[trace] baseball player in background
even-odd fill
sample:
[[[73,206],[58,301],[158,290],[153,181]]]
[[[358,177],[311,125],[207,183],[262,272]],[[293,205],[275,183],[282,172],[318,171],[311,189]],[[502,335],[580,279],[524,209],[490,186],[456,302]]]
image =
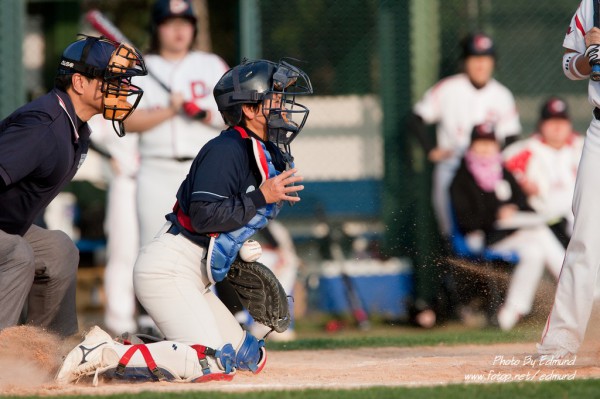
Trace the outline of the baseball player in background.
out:
[[[449,193],[449,185],[460,163],[461,157],[469,145],[471,131],[476,124],[491,123],[495,126],[497,138],[501,144],[507,144],[515,140],[521,129],[519,118],[512,93],[492,77],[494,71],[496,51],[492,39],[483,33],[468,35],[462,42],[464,72],[443,79],[427,91],[424,96],[414,107],[409,122],[409,130],[416,135],[423,147],[429,160],[434,163],[432,199],[440,231],[445,236],[450,235],[451,227]],[[431,142],[427,134],[426,125],[437,124],[436,143]]]
[[[158,0],[153,3],[151,22],[151,43],[149,54],[145,57],[151,78],[139,83],[146,93],[135,114],[126,122],[128,131],[141,133],[138,145],[140,164],[137,177],[137,206],[140,247],[148,244],[164,223],[164,214],[172,209],[179,184],[185,177],[194,158],[203,145],[218,135],[223,123],[211,92],[215,84],[228,68],[224,61],[215,54],[191,50],[197,31],[197,19],[190,0]],[[139,330],[147,333],[158,334],[152,321],[141,308],[138,320]]]
[[[97,116],[88,121],[93,132],[92,139],[93,148],[101,153],[107,164],[106,172],[108,184],[106,212],[104,224],[107,240],[107,260],[104,275],[104,288],[106,297],[104,322],[107,328],[112,332],[119,334],[126,331],[134,332],[138,329],[135,317],[136,309],[135,295],[133,289],[133,267],[139,251],[139,232],[136,202],[136,177],[139,165],[139,157],[137,149],[138,135],[128,134],[123,137],[118,137],[114,134],[109,122]]]
[[[185,177],[195,156],[208,141],[217,136],[224,125],[211,92],[216,83],[228,68],[225,62],[215,54],[191,50],[197,31],[197,19],[190,0],[156,0],[152,10],[151,46],[145,61],[151,76],[140,84],[146,94],[135,113],[127,122],[127,131],[141,133],[138,147],[140,158],[137,201],[139,216],[141,246],[148,244],[164,223],[164,214],[173,207],[178,186]]]
[[[297,202],[303,185],[294,185],[302,180],[293,166],[289,145],[301,130],[308,115],[308,109],[295,101],[295,95],[313,93],[308,76],[299,69],[284,61],[277,63],[260,60],[246,61],[228,71],[215,86],[214,95],[223,119],[229,127],[202,148],[177,193],[177,203],[162,229],[153,241],[141,249],[134,270],[134,283],[136,295],[169,341],[135,345],[124,345],[113,342],[108,334],[95,327],[82,342],[70,352],[57,376],[58,382],[71,382],[85,375],[97,375],[101,373],[126,379],[151,379],[189,381],[230,380],[238,370],[261,371],[266,361],[264,342],[243,330],[232,314],[211,291],[211,285],[224,279],[243,242],[276,217],[283,201]]]
[[[536,132],[526,139],[520,140],[507,147],[503,152],[506,167],[516,178],[525,193],[532,208],[545,219],[553,232],[566,248],[572,232],[573,219],[572,204],[577,171],[583,145],[583,137],[573,130],[568,111],[567,102],[557,97],[551,97],[542,105],[538,126]]]
[[[600,264],[600,248],[598,241],[600,234],[600,209],[598,202],[600,195],[600,107],[600,83],[590,79],[588,85],[589,101],[594,108],[592,120],[587,131],[577,175],[573,204],[574,220],[573,232],[566,254],[556,292],[554,303],[538,346],[538,352],[542,355],[552,356],[560,358],[575,354],[582,343],[591,313]],[[599,61],[598,54],[600,47],[600,29],[594,26],[594,5],[592,0],[583,0],[572,19],[563,42],[565,50],[562,64],[565,75],[572,80],[582,80],[590,78],[593,64]]]
[[[87,122],[93,115],[100,114],[111,120],[118,134],[124,134],[122,122],[135,108],[135,99],[142,95],[142,91],[131,83],[131,77],[146,74],[142,57],[131,47],[95,37],[88,36],[71,44],[64,50],[58,69],[54,88],[47,94],[16,110],[0,123],[0,329],[16,325],[26,303],[27,307],[26,322],[65,336],[75,333],[78,329],[75,301],[76,277],[79,258],[78,250],[68,236],[61,231],[45,229],[32,224],[37,215],[48,205],[73,177],[86,158],[89,144],[90,128]]]

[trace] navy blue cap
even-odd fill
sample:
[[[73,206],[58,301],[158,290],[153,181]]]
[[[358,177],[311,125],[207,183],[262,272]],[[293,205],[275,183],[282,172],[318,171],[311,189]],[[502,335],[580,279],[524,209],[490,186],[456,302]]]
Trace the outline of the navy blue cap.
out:
[[[88,36],[71,44],[64,50],[58,69],[58,75],[69,75],[75,73],[80,73],[89,77],[98,77],[103,75],[106,68],[117,45],[116,43],[102,38],[90,36]]]
[[[540,120],[545,120],[554,118],[559,119],[570,119],[568,111],[568,107],[566,102],[560,98],[556,97],[550,97],[543,105],[541,111]]]
[[[472,34],[463,39],[462,45],[463,53],[463,58],[466,58],[470,56],[480,56],[485,55],[494,56],[496,55],[494,43],[492,39],[485,34],[481,33],[475,33],[477,34]]]
[[[197,21],[197,18],[195,14],[190,0],[157,0],[154,4],[152,12],[152,20],[154,25],[159,25],[167,19],[179,17],[189,19],[195,25]]]

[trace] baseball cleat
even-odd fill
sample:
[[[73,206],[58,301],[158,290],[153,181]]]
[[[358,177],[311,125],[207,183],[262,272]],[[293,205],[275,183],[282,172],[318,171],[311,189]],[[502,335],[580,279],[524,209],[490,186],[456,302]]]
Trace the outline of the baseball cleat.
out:
[[[77,380],[84,376],[93,375],[117,365],[119,361],[119,357],[114,349],[115,344],[110,335],[97,326],[94,326],[86,335],[83,341],[76,347],[69,352],[56,376],[56,381],[60,384],[67,384]]]

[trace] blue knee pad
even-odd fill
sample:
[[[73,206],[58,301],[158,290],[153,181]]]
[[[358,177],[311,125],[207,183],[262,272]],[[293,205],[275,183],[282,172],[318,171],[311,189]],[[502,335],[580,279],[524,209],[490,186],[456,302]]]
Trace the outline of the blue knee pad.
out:
[[[264,340],[259,340],[252,335],[246,332],[244,340],[237,352],[235,360],[235,365],[238,370],[249,370],[253,372],[257,370],[259,361],[261,360],[262,352],[261,348],[264,346]]]

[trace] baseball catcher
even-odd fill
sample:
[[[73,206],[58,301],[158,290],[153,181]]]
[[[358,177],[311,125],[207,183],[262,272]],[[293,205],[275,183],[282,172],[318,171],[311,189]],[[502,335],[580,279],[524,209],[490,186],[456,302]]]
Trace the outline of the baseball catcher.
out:
[[[230,127],[205,145],[193,161],[190,171],[177,192],[177,200],[172,212],[166,215],[167,222],[150,244],[141,249],[134,270],[134,284],[136,296],[168,340],[152,343],[116,343],[104,332],[98,328],[93,329],[81,344],[69,353],[57,377],[63,383],[74,381],[83,376],[98,375],[131,380],[135,379],[188,381],[231,380],[237,371],[260,372],[266,363],[265,342],[244,331],[231,313],[210,289],[211,285],[228,278],[255,319],[277,331],[285,331],[290,321],[286,295],[274,275],[259,263],[236,260],[242,244],[276,217],[285,201],[292,203],[300,200],[297,193],[304,188],[290,152],[290,144],[303,128],[309,112],[306,107],[296,102],[296,95],[312,94],[311,82],[305,72],[285,61],[275,62],[259,60],[243,62],[225,73],[215,87],[213,93],[224,121]]]

